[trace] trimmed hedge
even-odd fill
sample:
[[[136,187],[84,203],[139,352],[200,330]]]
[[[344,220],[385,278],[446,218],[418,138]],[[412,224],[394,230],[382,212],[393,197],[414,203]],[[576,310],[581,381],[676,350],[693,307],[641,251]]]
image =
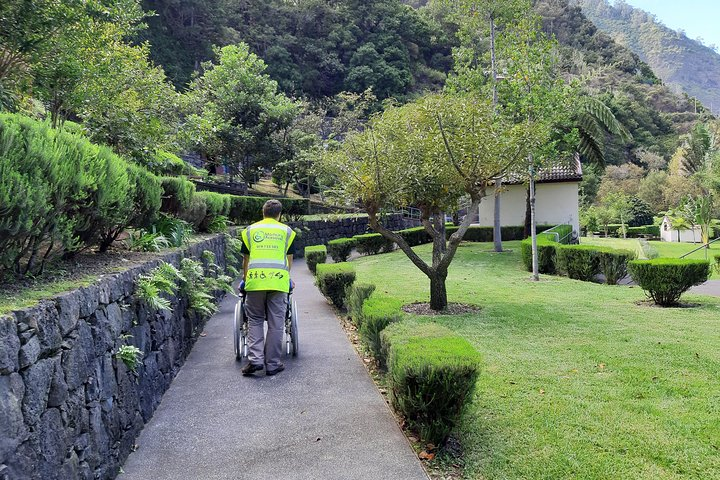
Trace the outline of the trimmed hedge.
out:
[[[355,246],[358,252],[363,255],[374,255],[382,252],[384,253],[392,251],[396,244],[392,241],[387,239],[378,233],[369,233],[367,234],[357,235],[351,238],[355,241]]]
[[[360,327],[362,322],[362,309],[364,303],[376,289],[375,284],[361,283],[353,283],[348,289],[346,293],[345,299],[348,315],[353,322],[358,327]]]
[[[395,409],[404,416],[410,427],[419,433],[423,441],[439,445],[443,443],[456,425],[464,408],[471,398],[479,375],[480,355],[468,341],[444,327],[431,323],[403,322],[387,327],[382,335],[383,348],[387,353],[387,360],[391,402]]]
[[[656,225],[645,225],[647,226],[631,227],[627,227],[627,237],[633,238],[637,238],[643,236],[660,237],[660,226]]]
[[[493,242],[493,227],[487,226],[470,226],[466,232],[463,241],[474,242]],[[501,229],[501,236],[503,241],[523,240],[525,237],[525,226],[503,226]],[[458,230],[458,226],[446,226],[446,236],[448,237]],[[549,225],[539,225],[536,228],[539,233],[554,227]]]
[[[401,230],[397,232],[400,236],[404,238],[408,245],[412,247],[424,244],[431,243],[432,241],[430,234],[429,235],[423,226]]]
[[[566,273],[569,278],[586,281],[591,281],[600,271],[598,252],[599,248],[594,246],[586,245],[559,245],[556,249],[557,255],[557,265],[560,270]]]
[[[710,267],[709,262],[703,260],[685,259],[658,258],[651,260],[636,260],[629,262],[628,268],[633,279],[658,306],[672,306],[677,304],[682,294],[693,286],[703,283],[707,280],[710,274]]]
[[[360,334],[362,338],[378,361],[381,368],[385,368],[385,360],[381,350],[381,333],[389,324],[399,321],[402,317],[401,309],[404,303],[396,298],[387,297],[373,293],[364,303],[362,307]]]
[[[538,269],[539,273],[548,274],[553,274],[557,272],[556,263],[556,248],[559,244],[545,237],[537,236],[538,260]],[[526,239],[521,242],[521,255],[524,266],[528,272],[532,272],[532,244],[531,239]]]
[[[341,238],[334,240],[329,240],[327,247],[327,251],[335,263],[347,261],[355,245],[355,239],[351,238]]]
[[[317,285],[324,296],[331,300],[336,307],[342,308],[344,304],[345,293],[350,285],[355,282],[356,274],[353,265],[347,262],[330,264],[322,263],[316,265],[316,281]]]
[[[325,263],[327,259],[327,248],[323,245],[318,245],[314,246],[309,246],[305,247],[305,259],[309,270],[314,274],[316,274],[316,265]]]
[[[606,280],[606,284],[611,285],[616,285],[616,283],[627,275],[628,262],[635,258],[635,253],[628,250],[617,250],[606,248],[597,250],[600,271],[602,272]]]

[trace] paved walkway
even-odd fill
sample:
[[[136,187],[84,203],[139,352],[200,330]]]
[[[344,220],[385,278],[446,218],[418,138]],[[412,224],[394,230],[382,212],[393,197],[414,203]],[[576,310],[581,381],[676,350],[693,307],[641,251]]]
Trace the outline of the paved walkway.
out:
[[[240,364],[235,361],[232,344],[232,316],[234,297],[230,296],[222,303],[220,312],[210,320],[184,365],[138,440],[139,449],[128,457],[119,480],[129,480],[344,479],[380,479],[427,480],[427,476],[341,328],[332,310],[313,284],[313,278],[302,260],[293,265],[293,277],[297,285],[295,296],[299,308],[300,356],[285,360],[286,370],[275,376],[242,377]]]
[[[688,293],[715,296],[720,296],[720,280],[708,280],[708,281],[700,285],[691,288]]]

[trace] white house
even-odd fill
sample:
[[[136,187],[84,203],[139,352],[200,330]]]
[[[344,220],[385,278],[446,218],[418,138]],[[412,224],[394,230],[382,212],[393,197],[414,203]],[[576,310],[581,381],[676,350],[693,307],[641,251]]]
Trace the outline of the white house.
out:
[[[582,166],[577,155],[573,165],[559,165],[538,171],[536,182],[536,224],[541,225],[549,225],[568,224],[573,226],[575,232],[579,234],[580,230],[579,219],[579,186],[582,179]],[[506,226],[525,225],[527,202],[527,175],[511,175],[503,181],[503,190],[500,197],[501,225]],[[494,187],[489,187],[488,196],[483,198],[479,207],[478,224],[482,226],[493,226],[494,220]]]
[[[673,229],[672,220],[666,216],[663,219],[660,230],[661,241],[672,242],[678,242],[697,243],[702,241],[701,226],[695,226],[691,229]]]

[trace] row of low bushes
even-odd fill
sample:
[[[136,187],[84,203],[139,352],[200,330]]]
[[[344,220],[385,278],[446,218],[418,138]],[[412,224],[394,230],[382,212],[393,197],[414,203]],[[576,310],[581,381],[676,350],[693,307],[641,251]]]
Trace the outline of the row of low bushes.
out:
[[[386,371],[392,405],[406,420],[411,428],[418,432],[423,440],[439,445],[446,439],[456,424],[467,402],[471,397],[479,372],[480,357],[477,352],[468,341],[444,327],[431,323],[425,323],[404,319],[401,312],[402,304],[400,300],[379,295],[372,284],[355,283],[355,272],[352,264],[345,262],[330,264],[314,263],[317,284],[322,293],[338,308],[347,307],[348,314],[357,327],[364,342],[377,360],[381,368]],[[310,247],[311,251],[306,251],[306,258],[321,257],[327,253],[322,248]]]
[[[600,273],[604,274],[607,285],[614,285],[629,273],[634,281],[641,287],[656,304],[663,306],[676,305],[683,293],[693,286],[703,283],[710,277],[710,263],[704,260],[661,258],[650,260],[634,260],[635,252],[590,245],[563,245],[538,237],[538,257],[540,273],[552,274],[560,272],[565,273],[570,278],[585,281],[591,281]],[[523,263],[528,271],[532,271],[532,257],[530,240],[521,242],[521,252]],[[720,258],[716,258],[716,263],[720,266]]]
[[[392,405],[406,420],[411,429],[417,432],[424,441],[440,445],[448,436],[456,424],[466,404],[471,397],[479,374],[480,356],[468,341],[446,328],[433,323],[426,323],[403,317],[401,313],[402,304],[401,300],[378,295],[373,284],[353,284],[347,291],[348,314],[359,330],[362,340],[375,357],[381,369],[385,371]]]
[[[325,263],[328,254],[336,262],[345,262],[354,248],[360,255],[372,255],[394,251],[395,243],[387,239],[378,233],[368,233],[348,238],[343,238],[329,241],[326,250],[326,257],[319,263]],[[432,242],[432,238],[423,227],[414,227],[396,232],[405,239],[408,244],[412,247]],[[463,240],[471,242],[492,242],[493,231],[492,227],[471,226],[466,232]],[[503,241],[517,240],[524,238],[524,227],[520,226],[502,227]],[[446,227],[447,238],[459,228],[449,223]],[[538,231],[544,231],[553,227],[544,225],[538,227]]]
[[[540,273],[548,274],[565,273],[570,278],[586,281],[591,281],[600,273],[604,274],[607,284],[613,285],[626,276],[628,262],[635,258],[634,252],[590,245],[563,245],[538,236],[538,267]],[[532,248],[530,238],[521,242],[521,256],[525,267],[528,271],[532,271]]]
[[[224,218],[236,224],[249,224],[262,219],[262,206],[269,198],[246,196],[240,196],[204,191],[196,191],[195,184],[183,177],[162,177],[163,195],[162,210],[189,222],[198,230],[207,231],[217,219]],[[308,206],[308,199],[278,199],[283,205],[283,215],[294,216],[307,212]]]
[[[626,236],[630,238],[638,238],[647,236],[650,237],[660,237],[660,226],[656,225],[650,225],[631,227],[625,225]],[[603,228],[601,229],[603,233],[607,232],[607,236],[622,237],[622,224],[608,224],[607,229]]]

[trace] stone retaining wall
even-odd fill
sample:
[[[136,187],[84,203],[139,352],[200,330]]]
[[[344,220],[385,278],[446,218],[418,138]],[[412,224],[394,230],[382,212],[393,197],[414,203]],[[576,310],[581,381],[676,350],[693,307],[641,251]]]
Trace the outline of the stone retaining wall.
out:
[[[296,222],[288,223],[292,227],[300,230],[301,234],[296,240],[297,256],[303,256],[305,246],[327,244],[328,241],[340,238],[345,238],[367,233],[376,233],[369,226],[368,217],[353,217],[334,220],[319,220]],[[405,218],[400,214],[392,214],[385,217],[383,224],[390,229],[395,231],[418,226],[420,221]]]
[[[215,253],[218,265],[225,266],[225,240],[220,235],[198,243],[179,253],[168,254],[154,261],[110,277],[92,286],[79,289],[0,319],[0,480],[29,479],[111,479],[117,475],[120,467],[132,449],[136,438],[153,413],[201,331],[205,320],[189,310],[187,298],[172,298],[173,311],[154,312],[133,296],[137,277],[155,267],[163,260],[178,266],[184,256],[199,257],[205,249]],[[119,347],[126,343],[134,345],[144,352],[143,363],[134,374],[115,355]]]

